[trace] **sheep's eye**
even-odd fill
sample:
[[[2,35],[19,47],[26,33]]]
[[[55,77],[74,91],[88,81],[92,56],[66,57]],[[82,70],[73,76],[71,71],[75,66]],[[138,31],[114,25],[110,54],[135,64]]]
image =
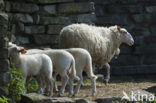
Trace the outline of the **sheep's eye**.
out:
[[[122,34],[127,34],[127,32],[125,31],[121,31]]]

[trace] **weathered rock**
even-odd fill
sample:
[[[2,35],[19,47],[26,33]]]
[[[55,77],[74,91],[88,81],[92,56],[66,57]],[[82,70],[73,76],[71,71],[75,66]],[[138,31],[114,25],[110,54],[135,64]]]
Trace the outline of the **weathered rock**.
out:
[[[94,14],[82,14],[80,15],[77,16],[77,19],[78,17],[77,22],[82,23],[87,23],[91,24],[92,23],[93,24],[96,20],[96,15]]]
[[[49,44],[53,45],[58,43],[58,39],[59,39],[58,35],[34,35],[34,42],[38,45],[42,45]]]
[[[25,1],[30,2],[42,4],[46,4],[59,3],[72,2],[75,0],[27,0]]]
[[[117,57],[117,59],[111,61],[110,63],[113,65],[120,66],[133,65],[141,65],[141,63],[142,57],[137,55],[121,55]]]
[[[5,88],[3,84],[1,85],[0,83],[0,96],[8,96],[9,94],[8,87],[5,86]]]
[[[8,58],[8,49],[6,48],[0,48],[0,54],[1,52],[0,57],[0,59],[4,58],[4,59]]]
[[[156,63],[155,59],[152,58],[156,58],[156,55],[154,54],[149,54],[144,56],[143,64],[149,65],[154,64],[156,64]],[[154,47],[153,49],[156,51],[156,49]]]
[[[25,14],[17,13],[19,14],[15,14],[16,21],[17,19],[19,22],[26,23],[33,23],[33,19],[32,16],[28,15],[30,14]]]
[[[148,28],[140,27],[136,26],[132,28],[132,34],[135,36],[143,36],[141,35],[145,36],[150,35],[150,32]]]
[[[0,72],[0,79],[1,85],[6,85],[10,82],[11,78],[11,76],[9,72]]]
[[[40,20],[40,24],[45,24],[43,25],[52,24],[70,24],[71,23],[69,18],[67,17],[41,17]]]
[[[18,35],[17,40],[19,43],[19,44],[23,45],[24,44],[29,44],[30,42],[28,37],[25,37],[19,36]]]
[[[5,72],[9,71],[9,60],[5,59],[0,59],[0,72]],[[2,55],[3,52],[0,51]],[[4,55],[5,55],[5,54],[4,53]]]
[[[121,102],[121,98],[119,97],[109,97],[107,98],[100,98],[96,99],[96,102],[99,103],[108,103],[119,102],[120,103]]]
[[[144,37],[144,43],[149,44],[151,44],[156,43],[156,35],[150,35],[152,36],[148,36]]]
[[[8,15],[5,13],[0,13],[0,24],[3,25],[7,25],[8,23]]]
[[[45,27],[43,26],[34,25],[32,26],[25,26],[24,33],[29,34],[40,34],[45,33]]]
[[[156,18],[156,15],[154,14],[137,14],[132,16],[133,20],[137,23],[142,23],[143,24],[148,23],[148,24],[152,23],[150,24],[156,23],[155,16]]]
[[[0,47],[7,47],[8,45],[8,38],[6,38],[0,37]],[[5,33],[5,35],[6,35],[6,34]]]
[[[62,97],[54,98],[56,97],[51,98],[38,94],[32,93],[28,93],[30,94],[26,94],[22,95],[21,99],[21,103],[74,103],[74,101],[70,98],[66,97]]]
[[[56,14],[56,5],[47,5],[43,6],[40,6],[40,10],[39,13],[45,15],[52,15]]]
[[[140,75],[138,74],[142,75],[149,74],[147,75],[151,74],[155,74],[156,73],[156,69],[154,68],[156,68],[156,64],[151,64],[153,65],[143,65],[129,66],[120,66],[116,67],[118,66],[115,67],[111,66],[112,70],[111,68],[111,74],[114,75],[137,75],[135,74]]]
[[[40,15],[38,14],[32,14],[33,20],[34,25],[35,24],[39,24],[40,20]]]
[[[106,16],[97,18],[97,24],[102,25],[107,25],[105,24],[109,25],[107,24],[111,25],[113,24],[120,25],[128,25],[129,24],[127,16],[113,15],[104,15]]]
[[[149,6],[145,8],[147,13],[156,13],[156,6]]]
[[[58,8],[58,12],[61,13],[82,13],[93,12],[94,10],[94,3],[66,3],[64,4],[60,4]]]
[[[64,26],[65,25],[48,25],[48,28],[47,33],[50,34],[59,34],[61,30]]]
[[[0,0],[0,9],[1,11],[4,7],[4,1],[2,0]]]
[[[78,98],[77,98],[73,100],[76,102],[74,103],[89,103],[91,102],[86,99]]]
[[[6,9],[9,13],[11,11],[12,12],[16,12],[29,13],[33,13],[38,11],[39,9],[39,8],[36,4],[32,4],[28,3],[30,4],[23,3],[19,2],[21,3],[15,2],[10,2],[8,3],[7,1],[7,9]]]
[[[150,28],[151,34],[154,35],[155,35],[156,31],[156,25],[152,25]]]

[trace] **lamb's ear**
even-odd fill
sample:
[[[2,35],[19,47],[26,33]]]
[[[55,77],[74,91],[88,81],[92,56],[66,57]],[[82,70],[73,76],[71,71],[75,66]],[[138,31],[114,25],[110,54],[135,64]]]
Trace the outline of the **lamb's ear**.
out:
[[[21,54],[26,54],[27,51],[23,48],[21,48],[19,52],[23,53]]]
[[[117,26],[117,29],[120,33],[120,28],[121,30],[120,26]]]

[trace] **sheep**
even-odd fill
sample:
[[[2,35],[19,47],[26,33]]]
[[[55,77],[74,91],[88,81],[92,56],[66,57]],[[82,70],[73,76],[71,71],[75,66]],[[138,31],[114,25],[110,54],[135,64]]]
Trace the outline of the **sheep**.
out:
[[[92,57],[93,63],[94,68],[95,68],[95,64],[100,67],[101,67],[104,65],[105,65],[107,70],[107,74],[105,80],[105,81],[107,84],[110,78],[110,65],[108,64],[111,60],[115,54],[119,54],[120,51],[119,46],[123,43],[125,43],[131,46],[134,44],[134,40],[130,33],[125,29],[115,25],[116,26],[104,27],[100,27],[84,24],[73,24],[63,28],[60,33],[59,44],[60,48],[83,48],[87,50],[88,50]]]
[[[70,48],[68,49],[63,49],[61,50],[65,50],[72,54],[75,60],[76,70],[77,75],[79,76],[80,80],[77,85],[75,91],[74,95],[75,93],[76,95],[79,91],[81,84],[82,82],[83,84],[83,79],[82,72],[85,71],[90,78],[92,82],[92,95],[94,96],[96,92],[96,82],[97,76],[94,75],[92,67],[92,59],[88,51],[84,49],[80,48]],[[45,48],[42,50],[50,50],[50,48]],[[55,88],[57,91],[57,86],[55,82]],[[55,76],[54,78],[56,78]]]
[[[53,94],[53,80],[52,73],[53,71],[52,62],[50,58],[50,57],[44,54],[37,54],[29,55],[25,55],[26,52],[24,48],[23,47],[15,46],[17,45],[13,45],[8,48],[9,55],[11,59],[12,62],[15,63],[15,67],[18,68],[22,69],[23,73],[23,75],[26,79],[26,85],[29,79],[26,77],[33,76],[37,76],[38,80],[37,78],[39,84],[41,84],[40,81],[41,83],[40,79],[41,81],[40,75],[41,77],[40,73],[42,72],[42,77],[43,75],[48,85],[47,86],[47,87],[49,90],[47,95],[50,96],[54,95]],[[39,88],[38,93],[41,93],[41,89],[42,85],[39,85]]]
[[[73,80],[74,78],[78,80],[79,82],[79,77],[77,77],[75,67],[75,62],[74,58],[71,54],[64,50],[53,49],[51,50],[44,50],[46,51],[34,49],[29,49],[31,50],[27,50],[27,54],[30,54],[43,53],[49,56],[53,62],[53,66],[55,74],[54,75],[54,81],[56,81],[56,78],[55,78],[58,73],[61,77],[62,81],[62,86],[60,91],[59,92],[60,97],[63,93],[64,93],[66,85],[69,79],[69,84],[70,88],[69,92],[69,96],[70,98],[73,94]],[[70,78],[68,77],[67,73],[69,70],[69,74]]]

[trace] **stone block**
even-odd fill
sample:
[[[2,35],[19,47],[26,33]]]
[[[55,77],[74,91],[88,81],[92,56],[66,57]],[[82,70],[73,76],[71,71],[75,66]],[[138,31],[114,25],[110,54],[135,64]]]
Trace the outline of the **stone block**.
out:
[[[33,23],[35,24],[39,24],[40,20],[40,15],[38,14],[34,14],[30,15],[33,17]]]
[[[8,46],[8,38],[6,38],[0,37],[0,47],[2,48],[3,46],[3,48]]]
[[[8,23],[8,15],[5,13],[0,13],[0,25],[7,25]]]
[[[149,36],[145,36],[144,39],[144,43],[148,44],[152,44],[156,43],[156,35],[153,35]]]
[[[77,16],[78,20],[76,21],[79,23],[86,23],[90,24],[95,22],[96,20],[96,15],[94,14],[81,14]]]
[[[0,72],[8,72],[9,70],[9,60],[5,59],[0,59]]]
[[[50,34],[59,34],[61,30],[64,26],[65,25],[48,25],[48,28],[47,33]]]
[[[34,25],[32,26],[25,26],[24,33],[29,34],[40,34],[45,33],[45,27],[43,26]]]
[[[134,26],[131,31],[134,36],[145,36],[150,35],[150,30],[148,28],[142,27]]]
[[[137,55],[120,55],[116,58],[118,59],[113,58],[110,63],[112,66],[120,66],[133,65],[141,65],[142,63],[143,56]]]
[[[59,3],[63,3],[74,2],[74,0],[26,0],[24,1],[29,2],[41,4],[48,4]]]
[[[20,42],[18,43],[22,45],[25,44],[29,44],[30,42],[28,37],[26,37],[18,36],[16,41]]]
[[[59,37],[58,35],[33,35],[34,39],[34,42],[38,45],[47,45],[45,44],[49,45],[47,44],[53,45],[58,43]]]
[[[67,13],[65,14],[70,13],[68,14],[77,13],[86,13],[93,12],[95,8],[94,7],[94,3],[92,2],[88,3],[70,3],[60,4],[58,7],[58,12],[61,13]]]
[[[147,13],[156,13],[156,6],[148,6],[146,7],[145,8]]]
[[[31,15],[27,14],[18,13],[14,15],[15,19],[19,22],[26,23],[33,23],[33,19]]]
[[[143,64],[149,65],[152,64],[156,64],[156,60],[153,58],[156,58],[156,54],[149,54],[144,56]],[[155,48],[155,50],[156,50],[156,49]]]
[[[113,13],[121,13],[125,14],[132,13],[142,13],[143,11],[144,10],[142,5],[122,5],[116,6],[112,5],[107,7],[108,8],[108,12]]]
[[[9,94],[8,88],[7,85],[0,85],[0,96],[8,96]]]
[[[151,64],[153,65],[143,65],[129,66],[120,66],[116,67],[118,66],[114,67],[112,65],[111,69],[112,67],[111,72],[111,74],[114,75],[127,75],[125,76],[130,75],[138,75],[143,74],[141,75],[149,74],[147,75],[151,74],[155,74],[156,73],[156,69],[154,68],[156,68],[156,64]]]
[[[43,5],[45,6],[40,6],[39,14],[46,15],[52,15],[56,14],[56,5]]]
[[[4,7],[4,1],[2,0],[0,0],[0,9],[1,11]]]
[[[22,12],[22,13],[34,13],[34,12],[37,12],[39,9],[38,5],[35,4],[30,4],[31,3],[27,4],[27,3],[21,3],[22,2],[18,3],[18,2],[10,2],[10,4],[9,3],[6,3],[7,4],[6,9],[8,12]],[[9,6],[10,5],[10,6]]]
[[[112,102],[122,103],[122,99],[119,97],[108,97],[104,98],[100,98],[96,99],[96,102],[99,103],[114,103]]]
[[[99,17],[97,18],[97,22],[95,22],[99,25],[128,25],[129,24],[128,20],[129,21],[127,17],[128,16],[114,15],[106,15],[103,17]]]
[[[151,33],[152,35],[156,35],[156,25],[152,25],[150,28]]]
[[[6,48],[0,48],[0,59],[5,58],[3,59],[8,58],[8,49]]]
[[[44,96],[40,94],[32,93],[28,93],[30,94],[22,94],[21,99],[21,101],[19,102],[24,103],[45,103],[43,102],[50,103],[75,103],[73,99],[72,98],[64,97],[55,97],[51,98]]]
[[[11,81],[11,76],[9,72],[0,72],[0,85],[5,85],[9,83],[10,81],[11,83],[10,79]]]
[[[43,25],[52,24],[66,24],[66,25],[71,23],[69,18],[67,17],[41,17],[40,20],[40,24],[45,24]]]
[[[133,19],[136,23],[147,24],[145,25],[150,24],[155,24],[156,23],[156,19],[154,18],[156,18],[156,14],[137,14],[132,16]]]

